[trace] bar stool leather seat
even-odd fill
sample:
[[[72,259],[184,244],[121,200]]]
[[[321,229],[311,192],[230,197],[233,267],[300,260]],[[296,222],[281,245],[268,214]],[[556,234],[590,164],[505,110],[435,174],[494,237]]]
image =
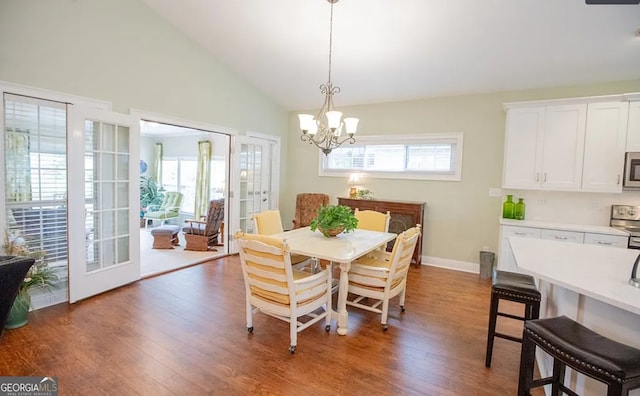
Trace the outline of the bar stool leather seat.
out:
[[[609,386],[608,395],[627,395],[630,389],[640,388],[640,350],[609,339],[564,316],[534,320],[525,322],[524,336],[521,359],[519,387],[518,395],[528,395],[530,388],[551,383],[554,390],[559,389],[566,392],[566,388],[563,384],[565,367],[569,367],[585,375],[603,382]],[[542,349],[554,358],[554,376],[533,381],[533,369],[536,345]]]
[[[494,339],[496,337],[510,340],[516,342],[522,342],[522,339],[509,335],[496,332],[496,324],[498,315],[512,319],[524,321],[532,319],[537,319],[539,315],[541,295],[537,288],[534,278],[529,275],[519,273],[495,270],[492,279],[492,286],[491,303],[489,319],[488,334],[485,366],[490,368],[492,356]],[[524,304],[524,316],[518,316],[500,312],[498,308],[501,299]]]

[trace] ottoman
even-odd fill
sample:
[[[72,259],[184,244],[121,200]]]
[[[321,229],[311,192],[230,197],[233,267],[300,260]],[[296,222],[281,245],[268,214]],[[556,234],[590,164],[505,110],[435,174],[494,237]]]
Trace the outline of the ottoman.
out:
[[[153,244],[152,248],[157,249],[173,249],[173,246],[179,246],[178,234],[180,227],[176,225],[170,225],[166,224],[159,227],[155,228],[151,230],[151,234],[154,238]]]

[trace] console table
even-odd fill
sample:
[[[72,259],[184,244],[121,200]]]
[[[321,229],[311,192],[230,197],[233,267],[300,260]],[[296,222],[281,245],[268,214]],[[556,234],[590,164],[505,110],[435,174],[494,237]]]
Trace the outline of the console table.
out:
[[[418,224],[421,224],[423,233],[425,228],[424,219],[424,208],[426,204],[423,202],[400,201],[375,200],[346,198],[338,197],[338,204],[348,206],[353,209],[366,210],[372,210],[385,213],[389,210],[391,217],[388,231],[398,234]],[[421,266],[422,244],[422,238],[417,243],[413,256],[412,263]],[[388,251],[392,250],[393,241],[386,246]]]

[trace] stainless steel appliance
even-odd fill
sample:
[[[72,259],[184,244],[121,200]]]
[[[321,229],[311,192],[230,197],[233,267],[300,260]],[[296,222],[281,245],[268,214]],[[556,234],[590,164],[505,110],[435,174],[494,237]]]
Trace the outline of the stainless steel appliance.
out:
[[[630,205],[612,205],[611,213],[610,226],[628,232],[630,235],[628,244],[628,248],[635,249],[640,249],[640,206]]]
[[[640,152],[627,152],[625,156],[625,165],[624,172],[623,187],[627,189],[640,189]]]

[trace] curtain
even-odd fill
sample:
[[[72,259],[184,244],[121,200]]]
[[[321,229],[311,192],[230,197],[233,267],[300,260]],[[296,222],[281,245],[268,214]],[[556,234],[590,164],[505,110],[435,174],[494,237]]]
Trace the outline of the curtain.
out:
[[[30,155],[30,149],[29,130],[24,130],[7,128],[5,136],[5,155],[6,177],[6,197],[7,201],[17,202],[32,201]]]
[[[198,155],[196,181],[195,192],[194,218],[198,219],[200,216],[205,215],[208,208],[210,185],[211,153],[212,150],[210,141],[200,141],[198,144]]]
[[[163,151],[163,147],[162,143],[156,143],[154,153],[154,167],[153,172],[151,176],[158,185],[161,185],[162,181],[162,169]]]

